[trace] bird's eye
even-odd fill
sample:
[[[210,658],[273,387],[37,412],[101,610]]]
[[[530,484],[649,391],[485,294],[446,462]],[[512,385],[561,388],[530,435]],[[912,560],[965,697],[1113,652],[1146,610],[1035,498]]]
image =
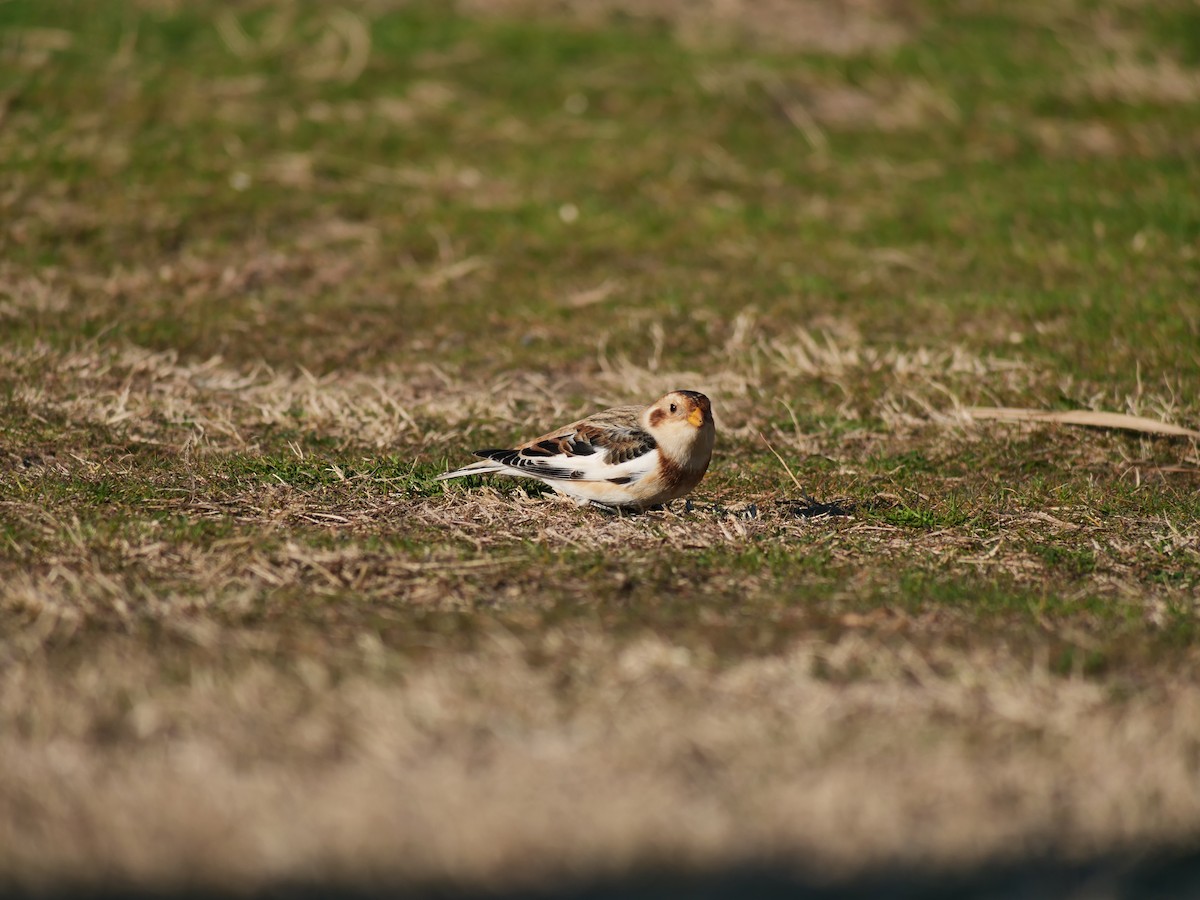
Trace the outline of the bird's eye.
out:
[[[669,408],[669,412],[673,414],[677,412],[677,406],[675,403],[671,403]]]

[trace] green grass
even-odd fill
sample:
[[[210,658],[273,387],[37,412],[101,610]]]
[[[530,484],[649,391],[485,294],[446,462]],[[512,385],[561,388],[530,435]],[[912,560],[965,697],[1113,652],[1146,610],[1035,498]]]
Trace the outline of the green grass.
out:
[[[831,71],[810,56],[764,58],[764,72],[798,85],[816,76],[832,86],[921,77],[960,96],[958,117],[896,132],[829,130],[830,154],[813,154],[761,91],[736,96],[704,89],[704,75],[739,72],[742,56],[725,51],[684,52],[662,33],[527,22],[469,22],[429,4],[391,13],[372,22],[373,55],[364,75],[349,85],[296,78],[296,47],[243,61],[226,49],[203,7],[163,21],[96,3],[77,3],[86,31],[57,64],[20,81],[10,108],[25,141],[45,148],[15,170],[92,210],[92,223],[63,241],[62,227],[23,216],[28,235],[7,250],[20,259],[106,272],[114,266],[158,265],[185,249],[221,267],[230,248],[251,239],[292,257],[283,270],[237,293],[210,289],[163,314],[176,285],[151,284],[116,309],[102,303],[18,326],[46,336],[97,326],[146,345],[283,362],[286,348],[332,339],[308,361],[318,371],[339,364],[351,343],[362,362],[385,362],[403,348],[403,336],[429,332],[461,345],[450,359],[474,358],[485,347],[517,345],[534,328],[612,331],[610,346],[638,348],[639,324],[609,323],[612,305],[567,313],[553,301],[563,286],[596,284],[620,268],[629,281],[625,296],[671,329],[679,355],[706,346],[694,320],[696,305],[722,316],[754,302],[779,326],[830,307],[881,340],[918,323],[930,338],[954,341],[973,320],[1004,322],[1004,334],[1059,319],[1083,330],[1073,342],[1028,340],[1028,351],[1086,376],[1117,380],[1145,346],[1156,346],[1164,370],[1195,376],[1195,316],[1181,315],[1198,282],[1176,253],[1197,235],[1200,219],[1184,188],[1197,176],[1195,156],[1172,150],[1194,124],[1178,107],[1106,110],[1102,121],[1116,129],[1132,115],[1152,119],[1161,148],[1094,160],[1050,157],[1029,143],[1021,115],[1058,116],[1039,99],[1070,71],[1056,51],[1058,31],[1024,28],[1019,18],[941,10],[921,40],[893,57],[841,60]],[[389,251],[332,285],[317,284],[294,248],[306,231],[330,216],[371,225]],[[484,255],[492,265],[430,306],[393,264],[398,259],[428,265],[439,252],[432,231],[452,235],[459,256]],[[113,81],[99,75],[131,25],[139,25],[139,51],[104,129],[66,129],[64,117],[94,108]],[[415,127],[397,127],[371,111],[370,103],[401,102],[433,79],[441,87]],[[313,174],[301,191],[276,183],[264,169],[281,152],[309,158]],[[920,265],[863,281],[860,260],[878,247],[912,254]],[[362,180],[372,167],[446,173],[435,190]],[[465,46],[472,56],[427,78],[418,58]],[[56,21],[36,6],[13,2],[5,13],[14,25]],[[262,85],[222,105],[219,80],[250,76]],[[455,172],[471,171],[496,198],[481,209],[476,192],[456,182]],[[898,178],[875,160],[897,168],[936,161],[936,171],[917,180]],[[563,365],[575,350],[549,341],[537,346],[545,362]],[[72,147],[97,137],[128,155],[114,164],[99,150]],[[497,289],[505,296],[504,315],[471,316]],[[754,252],[714,258],[711,248],[723,243],[753,246]],[[291,339],[267,345],[247,318]],[[259,125],[286,110],[298,121],[284,128]],[[582,213],[569,227],[556,214],[567,201]],[[580,115],[563,109],[575,94],[590,99]],[[331,125],[321,119],[343,107],[360,111]],[[523,354],[501,353],[492,365],[511,369]],[[116,178],[134,183],[118,197],[106,189]],[[236,171],[250,176],[245,191],[229,187]],[[833,216],[807,213],[815,199],[827,204]],[[341,313],[336,337],[324,323],[334,309]],[[816,288],[798,291],[792,268]],[[297,22],[297,41],[317,24]],[[1140,233],[1144,250],[1127,252]]]

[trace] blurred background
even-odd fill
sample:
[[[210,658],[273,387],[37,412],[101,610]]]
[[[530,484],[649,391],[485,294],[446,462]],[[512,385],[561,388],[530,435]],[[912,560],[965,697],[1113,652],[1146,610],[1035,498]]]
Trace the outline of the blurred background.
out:
[[[243,361],[298,362],[315,372],[423,357],[470,369],[573,368],[603,344],[644,358],[656,352],[651,325],[661,326],[663,362],[679,369],[731,335],[744,312],[769,333],[798,326],[860,334],[872,341],[1012,348],[1096,379],[1131,376],[1139,348],[1153,346],[1160,369],[1195,375],[1198,207],[1192,192],[1200,131],[1200,16],[1191,2],[944,3],[771,0],[536,2],[193,3],[6,0],[0,12],[4,32],[3,255],[10,273],[52,270],[57,300],[7,316],[7,327],[27,333],[63,325],[91,335],[105,328],[142,345]]]

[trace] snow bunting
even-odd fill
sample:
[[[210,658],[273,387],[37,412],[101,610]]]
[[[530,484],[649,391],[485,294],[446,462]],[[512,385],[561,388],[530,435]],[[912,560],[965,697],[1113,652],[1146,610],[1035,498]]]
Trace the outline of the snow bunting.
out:
[[[511,449],[485,449],[474,452],[484,460],[438,476],[442,480],[477,474],[495,473],[538,479],[582,505],[589,503],[605,507],[643,510],[684,496],[698,484],[708,468],[716,436],[709,397],[695,391],[677,389],[647,407],[627,406],[608,409],[550,432]]]

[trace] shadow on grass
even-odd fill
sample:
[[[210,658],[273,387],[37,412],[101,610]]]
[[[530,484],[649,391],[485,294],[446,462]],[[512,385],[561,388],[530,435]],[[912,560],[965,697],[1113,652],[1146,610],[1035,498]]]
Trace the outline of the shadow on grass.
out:
[[[697,898],[715,900],[742,898],[811,898],[819,900],[988,900],[999,898],[1029,900],[1169,898],[1200,897],[1200,850],[1185,852],[1106,856],[1075,864],[1044,858],[947,874],[908,868],[876,871],[850,880],[829,883],[777,869],[756,867],[736,868],[699,873],[652,871],[572,883],[556,888],[509,890],[471,890],[434,884],[283,883],[256,891],[222,891],[198,889],[151,891],[117,887],[3,892],[6,897],[71,898],[152,900],[156,898],[191,898],[244,897],[316,900],[335,897],[362,900],[386,897],[436,898],[443,900],[648,900],[662,898]]]
[[[783,518],[799,518],[808,519],[834,516],[839,517],[848,517],[854,515],[857,505],[854,501],[844,498],[823,502],[806,495],[803,499],[782,498],[774,501],[774,506]],[[683,507],[686,512],[701,511],[709,513],[718,518],[758,519],[763,516],[758,503],[737,504],[728,506],[720,503],[694,502],[688,499]]]

